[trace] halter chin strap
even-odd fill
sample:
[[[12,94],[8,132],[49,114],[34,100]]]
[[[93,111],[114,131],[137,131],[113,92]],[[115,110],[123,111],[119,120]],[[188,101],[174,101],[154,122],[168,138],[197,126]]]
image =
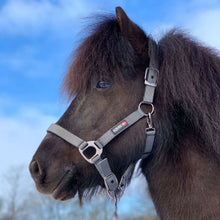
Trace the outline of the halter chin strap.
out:
[[[79,149],[80,154],[82,155],[85,160],[92,164],[94,164],[104,181],[108,194],[112,198],[116,198],[116,195],[122,195],[126,183],[130,180],[136,163],[130,164],[121,178],[119,184],[115,174],[111,170],[107,158],[102,159],[101,157],[104,147],[111,141],[121,133],[145,116],[147,119],[147,124],[146,133],[145,148],[142,156],[140,159],[146,158],[150,153],[152,149],[154,141],[155,135],[155,128],[153,128],[151,116],[154,110],[153,102],[156,84],[157,79],[159,71],[151,66],[146,69],[144,78],[145,90],[143,100],[139,105],[137,110],[132,113],[118,123],[101,136],[100,138],[95,141],[85,141],[80,138],[67,130],[56,124],[52,124],[47,131],[52,133],[56,135],[69,143],[75,147]],[[145,113],[142,109],[143,105],[151,105],[151,112]]]

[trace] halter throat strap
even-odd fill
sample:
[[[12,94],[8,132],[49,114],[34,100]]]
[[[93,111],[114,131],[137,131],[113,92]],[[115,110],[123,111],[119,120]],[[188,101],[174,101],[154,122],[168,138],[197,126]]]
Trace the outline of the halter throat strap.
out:
[[[121,178],[119,183],[114,173],[112,172],[109,164],[107,158],[102,159],[101,157],[104,147],[116,137],[145,116],[147,119],[147,124],[146,133],[145,148],[142,156],[140,159],[146,158],[150,153],[152,149],[154,141],[155,135],[155,130],[152,125],[151,116],[154,110],[153,102],[158,74],[159,73],[157,69],[153,67],[150,61],[150,66],[146,69],[145,74],[144,80],[145,88],[143,99],[143,101],[139,104],[138,109],[126,117],[106,132],[99,138],[95,141],[86,141],[80,138],[57,124],[53,124],[49,127],[47,131],[56,135],[72,145],[73,146],[79,149],[80,153],[87,162],[94,164],[96,168],[104,180],[105,186],[109,196],[112,198],[115,198],[117,194],[122,195],[126,182],[131,179],[132,174],[136,163],[131,163]],[[142,105],[150,105],[152,108],[151,112],[145,113],[142,109]],[[88,153],[91,149],[94,151],[94,155],[88,155]]]

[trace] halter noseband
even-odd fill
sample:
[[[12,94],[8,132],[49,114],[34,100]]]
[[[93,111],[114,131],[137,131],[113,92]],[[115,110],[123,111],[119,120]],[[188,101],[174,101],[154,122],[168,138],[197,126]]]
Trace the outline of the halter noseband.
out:
[[[147,119],[147,124],[146,133],[145,148],[142,156],[140,159],[146,158],[150,153],[152,149],[154,141],[155,135],[155,128],[153,128],[151,116],[154,110],[153,102],[156,84],[159,71],[153,67],[151,62],[150,65],[146,70],[144,79],[145,89],[143,100],[139,105],[137,110],[132,113],[118,123],[106,132],[98,139],[95,141],[85,141],[80,138],[57,124],[53,124],[49,127],[47,131],[52,133],[58,136],[72,145],[77,148],[84,159],[88,162],[95,165],[96,168],[102,177],[103,178],[108,195],[112,198],[116,198],[118,194],[122,195],[126,184],[127,180],[130,180],[132,174],[136,163],[130,164],[121,178],[119,184],[115,174],[111,170],[107,158],[102,159],[101,157],[104,147],[111,141],[121,133],[145,116]],[[143,105],[151,105],[151,112],[145,113],[142,109]],[[91,151],[93,152],[91,156]]]

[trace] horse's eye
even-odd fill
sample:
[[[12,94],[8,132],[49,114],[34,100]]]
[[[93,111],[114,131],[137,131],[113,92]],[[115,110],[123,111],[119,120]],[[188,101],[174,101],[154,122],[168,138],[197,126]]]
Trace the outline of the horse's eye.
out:
[[[107,80],[101,80],[103,81],[99,80],[96,85],[96,88],[99,89],[106,89],[111,87],[112,86],[112,82],[111,82]]]

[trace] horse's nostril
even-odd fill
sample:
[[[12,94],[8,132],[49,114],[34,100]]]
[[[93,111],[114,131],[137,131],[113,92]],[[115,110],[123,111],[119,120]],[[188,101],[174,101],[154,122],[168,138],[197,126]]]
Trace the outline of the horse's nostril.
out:
[[[35,160],[33,160],[30,165],[30,172],[34,180],[37,181],[39,179],[40,173],[40,169],[37,161]]]

